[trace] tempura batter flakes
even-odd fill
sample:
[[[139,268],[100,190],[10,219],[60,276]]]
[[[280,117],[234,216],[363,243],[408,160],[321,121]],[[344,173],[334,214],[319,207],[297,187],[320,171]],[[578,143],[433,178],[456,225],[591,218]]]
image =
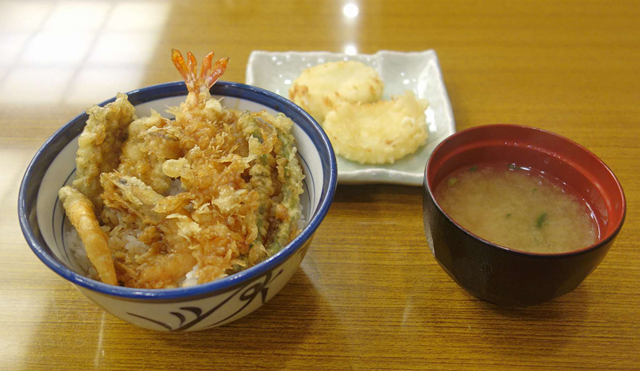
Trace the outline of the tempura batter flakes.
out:
[[[337,154],[353,161],[372,164],[393,163],[406,155],[414,152],[425,143],[428,136],[426,123],[425,112],[429,104],[427,100],[417,99],[413,92],[406,92],[403,96],[397,97],[389,101],[379,101],[375,103],[361,104],[343,103],[335,110],[328,113],[323,126]]]
[[[327,113],[336,108],[341,102],[362,103],[374,102],[382,98],[384,85],[376,70],[359,62],[351,61],[342,61],[322,64],[306,69],[293,83],[289,91],[290,99],[311,114],[321,124]]]

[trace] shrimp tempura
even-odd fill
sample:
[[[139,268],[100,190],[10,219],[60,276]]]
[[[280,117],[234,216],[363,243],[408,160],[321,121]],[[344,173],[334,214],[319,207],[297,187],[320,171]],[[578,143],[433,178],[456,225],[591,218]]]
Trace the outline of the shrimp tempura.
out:
[[[87,197],[74,187],[66,186],[60,189],[58,193],[66,213],[72,224],[76,229],[84,245],[88,258],[98,273],[102,282],[113,285],[118,285],[113,261],[108,243],[108,238],[100,226],[94,211],[94,207],[91,201]]]

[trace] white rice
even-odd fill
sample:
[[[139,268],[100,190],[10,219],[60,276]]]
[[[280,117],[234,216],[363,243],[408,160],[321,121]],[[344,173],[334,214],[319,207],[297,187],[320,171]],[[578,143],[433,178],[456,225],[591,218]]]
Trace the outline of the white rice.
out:
[[[307,224],[306,217],[304,211],[303,205],[300,203],[299,207],[300,209],[300,216],[298,222],[297,220],[297,225],[299,229],[299,230],[303,230],[306,226]]]
[[[197,271],[198,269],[198,264],[196,264],[191,271],[187,273],[180,283],[180,287],[191,287],[197,285],[198,281]]]
[[[140,241],[135,237],[131,235],[127,235],[129,236],[124,236],[124,238],[127,242],[126,241],[125,247],[130,254],[141,255],[145,254],[149,250],[149,246],[144,243]],[[139,232],[138,235],[139,237]]]
[[[97,272],[89,260],[87,256],[86,251],[82,242],[75,228],[69,224],[65,224],[65,239],[66,245],[72,252],[76,262],[82,269],[82,274],[92,279],[98,280],[98,276]]]

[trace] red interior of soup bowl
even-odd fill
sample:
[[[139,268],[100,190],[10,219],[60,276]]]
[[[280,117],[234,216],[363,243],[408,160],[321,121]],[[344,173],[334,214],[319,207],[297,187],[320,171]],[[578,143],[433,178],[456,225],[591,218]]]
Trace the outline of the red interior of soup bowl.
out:
[[[626,210],[625,198],[621,185],[612,172],[598,157],[577,143],[553,133],[539,129],[523,126],[499,124],[471,128],[455,134],[443,142],[434,150],[427,166],[427,179],[429,188],[433,192],[441,181],[454,170],[487,162],[508,162],[523,166],[532,167],[546,172],[562,180],[589,204],[594,212],[600,231],[599,243],[615,235],[622,225]]]

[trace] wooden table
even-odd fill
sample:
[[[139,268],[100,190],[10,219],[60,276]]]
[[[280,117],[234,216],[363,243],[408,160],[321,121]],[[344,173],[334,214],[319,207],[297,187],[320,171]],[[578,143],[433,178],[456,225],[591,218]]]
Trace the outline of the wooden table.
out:
[[[360,13],[352,19],[343,14],[344,1],[169,1],[141,2],[124,0],[116,2],[0,2],[0,370],[171,369],[454,369],[640,369],[640,84],[640,6],[634,1],[528,2],[496,1],[355,1]],[[47,137],[82,110],[121,91],[180,79],[169,59],[170,47],[192,51],[200,57],[210,50],[232,59],[225,80],[243,82],[247,59],[252,50],[323,50],[341,52],[350,44],[361,54],[384,49],[404,51],[437,50],[459,130],[477,125],[509,122],[549,129],[581,143],[605,161],[618,176],[626,192],[628,211],[624,228],[605,260],[576,291],[546,304],[524,308],[503,308],[481,301],[457,286],[437,264],[428,249],[422,227],[421,188],[391,185],[339,186],[331,209],[317,233],[308,256],[289,284],[272,300],[250,316],[221,328],[199,333],[161,333],[138,329],[104,312],[42,264],[29,249],[18,226],[16,206],[18,186],[29,160]]]

